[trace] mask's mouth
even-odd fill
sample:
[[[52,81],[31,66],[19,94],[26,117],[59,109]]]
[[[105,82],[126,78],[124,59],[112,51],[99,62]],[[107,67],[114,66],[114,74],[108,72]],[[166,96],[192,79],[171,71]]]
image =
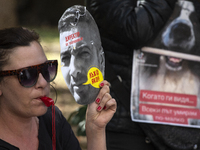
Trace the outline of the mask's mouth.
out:
[[[179,71],[183,68],[182,67],[183,60],[179,58],[167,56],[166,59],[166,67],[170,70],[175,71]]]

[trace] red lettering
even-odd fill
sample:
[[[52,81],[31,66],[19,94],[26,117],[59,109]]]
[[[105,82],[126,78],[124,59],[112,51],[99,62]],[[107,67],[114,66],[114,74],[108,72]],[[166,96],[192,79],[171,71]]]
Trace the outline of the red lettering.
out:
[[[90,78],[94,77],[93,76],[93,74],[91,73],[89,73]]]
[[[99,71],[97,70],[96,69],[96,74],[99,75]]]
[[[96,76],[96,72],[94,70],[93,72],[94,76]]]
[[[99,76],[96,77],[92,79],[91,78],[92,84],[99,82],[100,80]]]
[[[80,32],[76,32],[76,33],[70,35],[66,37],[65,38],[66,42],[70,40],[80,36]]]
[[[91,80],[93,85],[95,82],[95,78],[94,78]]]

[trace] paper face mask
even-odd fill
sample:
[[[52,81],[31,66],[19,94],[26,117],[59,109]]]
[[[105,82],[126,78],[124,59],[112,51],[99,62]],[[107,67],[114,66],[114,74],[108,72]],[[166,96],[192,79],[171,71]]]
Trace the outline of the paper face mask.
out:
[[[82,6],[72,6],[71,8],[67,9],[59,21],[60,40],[61,52],[61,66],[62,64],[61,70],[64,78],[69,89],[77,103],[82,104],[88,104],[94,101],[96,98],[100,89],[99,85],[102,80],[103,82],[104,71],[105,65],[103,48],[101,46],[101,42],[98,29],[96,24],[94,20],[87,10]]]

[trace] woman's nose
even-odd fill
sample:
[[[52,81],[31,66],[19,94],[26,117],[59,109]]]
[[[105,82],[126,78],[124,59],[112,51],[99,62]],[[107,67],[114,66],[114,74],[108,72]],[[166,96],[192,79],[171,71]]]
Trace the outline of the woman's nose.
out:
[[[48,83],[45,79],[41,73],[39,73],[38,79],[36,85],[36,87],[40,87],[43,88],[48,85]]]

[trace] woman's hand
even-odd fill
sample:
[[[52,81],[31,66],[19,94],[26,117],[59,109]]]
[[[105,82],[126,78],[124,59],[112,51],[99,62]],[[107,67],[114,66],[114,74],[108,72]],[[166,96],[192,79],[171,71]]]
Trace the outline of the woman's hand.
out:
[[[116,111],[116,109],[117,105],[115,100],[113,99],[109,93],[110,91],[109,86],[111,85],[106,81],[105,80],[100,83],[100,85],[101,89],[95,101],[95,102],[92,103],[88,105],[86,115],[86,125],[87,145],[87,149],[90,150],[106,150],[106,141],[105,128],[107,124],[111,119]]]
[[[105,80],[100,83],[100,85],[101,89],[95,101],[95,102],[92,103],[88,105],[87,109],[86,118],[86,125],[93,125],[92,127],[98,129],[105,128],[108,122],[110,121],[114,114],[116,110],[116,103],[115,99],[113,99],[109,93],[110,91],[109,86],[111,85]]]

